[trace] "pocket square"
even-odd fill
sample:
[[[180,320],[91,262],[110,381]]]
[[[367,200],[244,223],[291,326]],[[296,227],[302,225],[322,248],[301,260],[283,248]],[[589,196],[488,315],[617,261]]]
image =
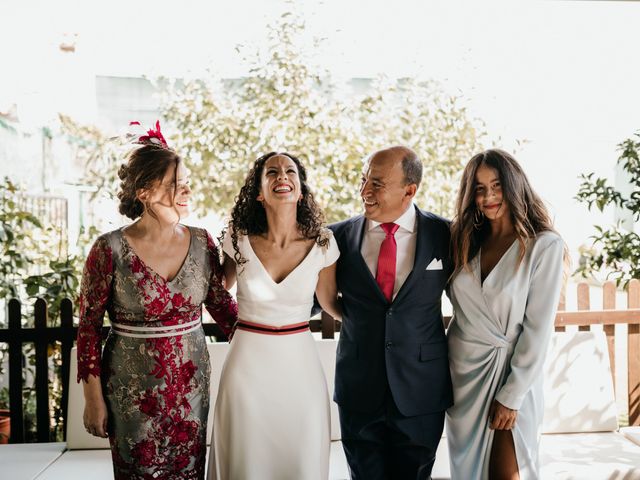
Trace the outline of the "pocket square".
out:
[[[428,265],[426,268],[427,272],[429,270],[442,270],[443,268],[442,260],[434,258]]]

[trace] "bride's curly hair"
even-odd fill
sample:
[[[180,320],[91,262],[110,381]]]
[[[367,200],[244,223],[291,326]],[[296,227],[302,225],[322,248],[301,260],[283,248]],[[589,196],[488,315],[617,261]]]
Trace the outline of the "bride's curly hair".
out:
[[[270,152],[256,159],[248,174],[232,209],[229,226],[224,234],[230,234],[233,247],[235,252],[234,258],[238,267],[247,261],[239,251],[238,242],[238,235],[259,235],[267,233],[268,229],[267,217],[264,207],[257,199],[260,193],[262,173],[266,162],[273,156],[282,155],[291,159],[296,165],[301,186],[302,198],[298,201],[297,212],[297,223],[301,233],[305,238],[314,239],[319,246],[324,246],[328,243],[328,239],[321,232],[324,219],[324,214],[316,202],[307,182],[307,171],[298,158],[288,153]]]

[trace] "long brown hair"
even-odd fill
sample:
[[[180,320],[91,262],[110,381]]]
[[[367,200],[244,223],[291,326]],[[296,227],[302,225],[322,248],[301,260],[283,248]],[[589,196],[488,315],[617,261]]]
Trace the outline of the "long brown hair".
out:
[[[238,235],[258,235],[266,233],[268,228],[266,212],[262,204],[257,200],[261,186],[261,178],[265,163],[272,157],[278,155],[283,155],[289,158],[296,164],[301,187],[302,199],[298,202],[297,211],[297,224],[303,236],[309,239],[313,239],[321,246],[325,246],[328,241],[325,237],[320,235],[324,216],[322,211],[316,202],[307,182],[307,175],[306,170],[299,159],[292,155],[287,153],[270,152],[257,159],[249,172],[232,209],[230,227],[226,233],[231,235],[232,244],[235,251],[234,258],[238,265],[246,264],[246,260],[241,254],[238,247]]]
[[[452,253],[455,267],[454,275],[464,268],[468,269],[470,260],[474,258],[490,232],[490,224],[482,214],[478,219],[476,200],[476,173],[481,164],[497,170],[502,188],[503,201],[508,203],[511,218],[520,246],[520,261],[524,257],[526,250],[526,241],[545,231],[554,231],[550,216],[542,200],[532,188],[524,171],[512,155],[500,149],[490,149],[473,156],[466,166],[463,172],[456,204],[456,212],[451,228]]]

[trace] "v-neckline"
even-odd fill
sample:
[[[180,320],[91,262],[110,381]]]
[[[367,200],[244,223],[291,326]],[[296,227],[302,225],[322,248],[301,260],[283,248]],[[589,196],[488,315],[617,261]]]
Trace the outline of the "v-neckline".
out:
[[[306,261],[310,257],[311,253],[316,247],[317,243],[315,242],[302,260],[279,282],[276,282],[273,278],[269,273],[255,252],[252,246],[248,234],[245,238],[248,245],[248,247],[252,255],[255,259],[264,273],[270,280],[273,284],[277,286],[281,285],[299,269]]]
[[[483,281],[482,276],[482,269],[481,260],[482,248],[479,249],[477,259],[478,267],[478,276],[480,283],[481,288],[483,288],[487,281],[498,267],[506,256],[510,253],[516,243],[518,243],[517,237],[505,251],[493,267],[487,274]]]
[[[187,251],[178,270],[171,280],[165,278],[145,263],[143,259],[139,256],[124,234],[123,227],[120,231],[121,237],[130,253],[137,258],[144,267],[146,269],[154,275],[161,279],[164,283],[169,284],[173,283],[182,273],[184,269],[191,252],[194,234],[190,226],[183,225],[189,232],[190,237]]]

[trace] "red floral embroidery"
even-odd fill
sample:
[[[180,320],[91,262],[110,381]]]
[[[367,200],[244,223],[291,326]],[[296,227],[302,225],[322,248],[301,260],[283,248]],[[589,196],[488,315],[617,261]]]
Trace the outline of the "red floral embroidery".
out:
[[[190,457],[184,454],[177,455],[174,461],[176,470],[182,470],[188,466],[190,462]]]
[[[123,241],[122,259],[115,261],[106,235],[96,241],[87,259],[82,283],[80,327],[78,337],[78,379],[87,379],[89,374],[102,375],[107,381],[107,395],[114,395],[117,388],[122,393],[122,383],[111,388],[111,379],[120,376],[125,378],[129,371],[138,380],[142,374],[153,381],[134,381],[124,396],[132,399],[125,402],[122,413],[126,413],[134,434],[125,436],[110,435],[115,478],[139,480],[153,479],[176,480],[200,480],[204,478],[205,438],[205,419],[202,415],[202,405],[192,406],[190,402],[194,395],[205,395],[208,382],[208,363],[194,353],[194,343],[185,343],[190,336],[177,336],[141,339],[129,339],[127,354],[116,360],[120,364],[109,363],[109,369],[100,370],[101,330],[104,314],[108,305],[121,323],[136,322],[123,307],[118,296],[121,288],[135,288],[136,303],[132,308],[144,307],[144,322],[167,326],[190,322],[200,317],[200,307],[185,290],[179,292],[175,284],[166,281],[146,266]],[[230,334],[237,319],[237,306],[233,298],[222,286],[222,272],[217,249],[211,237],[206,233],[206,253],[202,249],[197,254],[207,261],[191,263],[203,270],[192,269],[196,277],[192,280],[208,282],[205,306],[226,334]],[[196,239],[204,248],[205,232],[198,230]],[[117,279],[114,283],[114,265],[118,265]],[[111,301],[114,295],[114,288],[118,288],[112,308]],[[126,283],[121,283],[121,275],[126,276]]]
[[[81,285],[80,298],[79,302],[80,308],[79,325],[77,341],[78,363],[78,370],[77,381],[88,380],[89,375],[100,376],[101,370],[101,346],[102,342],[101,332],[104,316],[111,294],[113,274],[112,252],[105,237],[101,236],[96,241],[90,251],[85,264]]]
[[[171,437],[173,442],[178,443],[183,443],[188,441],[197,431],[197,423],[190,421],[180,421],[175,423],[171,433]]]
[[[166,304],[164,300],[160,297],[155,297],[151,302],[147,304],[147,311],[149,315],[154,316],[158,316],[165,310]]]
[[[153,428],[148,429],[148,436],[135,444],[131,451],[132,457],[141,465],[153,470],[153,478],[199,478],[204,472],[203,466],[196,464],[193,471],[186,471],[193,457],[199,458],[204,450],[201,444],[201,426],[195,421],[187,418],[192,410],[187,398],[193,389],[192,379],[198,368],[190,359],[183,363],[181,337],[148,339],[146,347],[155,351],[153,376],[164,379],[166,385],[155,392],[148,390],[142,393],[138,402],[140,410],[152,417]],[[173,460],[170,466],[155,459],[155,463],[149,460],[148,456],[155,451],[157,445],[166,445],[168,440]]]
[[[183,364],[181,368],[181,377],[188,381],[193,377],[197,368],[190,359],[189,361]]]
[[[143,466],[148,466],[152,465],[155,459],[156,455],[156,446],[154,442],[150,440],[143,440],[135,445],[132,450],[132,456]]]
[[[171,303],[172,303],[172,307],[178,309],[184,306],[186,302],[186,299],[180,293],[176,293],[172,298]]]
[[[141,260],[135,255],[133,255],[130,262],[130,266],[131,272],[135,274],[139,274],[144,272],[145,268]]]
[[[154,393],[150,390],[146,390],[142,398],[139,400],[140,410],[142,412],[149,416],[156,416],[159,412],[159,406],[158,399]]]
[[[205,307],[220,327],[227,337],[231,337],[237,318],[237,304],[233,298],[225,288],[222,283],[223,271],[220,261],[220,256],[217,248],[211,236],[207,233],[207,247],[209,254],[209,260],[211,268],[211,275],[208,294],[205,303]]]

